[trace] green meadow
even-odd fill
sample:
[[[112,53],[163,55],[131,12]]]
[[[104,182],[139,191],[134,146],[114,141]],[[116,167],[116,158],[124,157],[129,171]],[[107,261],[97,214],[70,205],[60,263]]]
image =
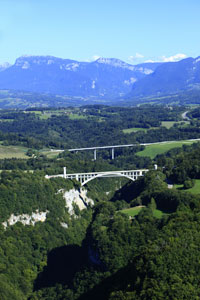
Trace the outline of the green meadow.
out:
[[[161,124],[161,126],[166,127],[168,129],[172,127],[173,127],[174,124],[178,124],[178,125],[186,127],[184,126],[186,126],[191,122],[187,121],[178,121],[180,122],[172,121],[162,121]]]
[[[142,151],[137,152],[137,155],[140,156],[146,156],[152,158],[150,159],[154,159],[156,156],[156,155],[164,153],[174,148],[181,147],[184,145],[190,145],[197,141],[193,141],[185,140],[186,141],[181,141],[163,142],[155,144],[145,146],[145,149]]]
[[[20,146],[6,146],[0,145],[0,159],[11,158],[29,158],[26,155],[26,153],[28,149],[28,148]]]
[[[146,206],[135,206],[137,207],[133,207],[128,209],[124,209],[119,212],[121,212],[131,217],[133,217],[139,214],[139,212]],[[158,218],[159,219],[163,217],[163,215],[167,215],[160,210],[156,209],[154,209],[153,212],[154,217]]]
[[[119,211],[129,216],[133,217],[137,215],[138,215],[138,213],[142,210],[144,206],[140,206],[138,207],[134,207],[126,209],[121,210]]]
[[[172,127],[175,123],[178,123],[174,121],[162,121],[161,124],[161,126],[166,127],[168,129]]]
[[[133,132],[144,131],[146,132],[147,129],[143,128],[127,128],[129,129],[125,129],[121,130],[124,132],[122,133],[129,134]]]
[[[49,158],[56,158],[59,154],[59,153],[63,152],[59,150],[55,150],[53,151],[49,149],[43,149],[39,151],[39,153],[44,155],[48,157]]]
[[[87,119],[89,118],[85,115],[83,115],[74,113],[69,115],[69,119],[73,120],[80,119]]]
[[[29,159],[30,157],[26,155],[26,153],[28,149],[27,147],[19,146],[5,146],[0,143],[0,159],[7,159],[14,158]],[[49,158],[54,158],[58,156],[61,151],[52,151],[49,149],[44,149],[37,151],[41,154],[43,154],[45,155]]]
[[[182,185],[175,184],[174,187],[175,188],[180,190],[184,190],[193,194],[194,195],[200,194],[200,179],[196,179],[195,181],[195,185],[191,188],[186,190],[182,187],[184,186]]]

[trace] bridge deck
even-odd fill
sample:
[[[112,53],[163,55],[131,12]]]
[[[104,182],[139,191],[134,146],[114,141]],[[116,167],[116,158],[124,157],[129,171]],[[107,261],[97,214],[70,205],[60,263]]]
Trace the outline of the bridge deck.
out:
[[[140,169],[138,170],[118,170],[112,171],[96,172],[89,172],[85,173],[87,172],[81,173],[72,173],[70,174],[66,173],[66,176],[73,176],[80,175],[78,176],[87,175],[104,175],[113,173],[114,174],[118,174],[122,173],[120,174],[127,173],[125,174],[130,173],[142,172],[146,172],[149,170],[147,169]]]
[[[163,144],[177,142],[177,140],[174,140],[170,141],[165,141],[150,143],[139,143],[123,145],[104,146],[88,147],[84,148],[80,148],[68,149],[68,151],[79,151],[90,150],[105,149],[109,149],[125,147],[142,146],[146,146],[159,144]],[[189,139],[185,141],[199,141],[200,139],[200,138],[196,138],[198,139]],[[185,140],[181,140],[179,141],[183,141]]]
[[[128,147],[138,146],[141,144],[130,144],[126,145],[122,145],[106,146],[98,146],[94,147],[80,148],[69,149],[67,150],[71,152],[75,151],[79,151],[90,150],[105,149],[111,149],[115,148]]]

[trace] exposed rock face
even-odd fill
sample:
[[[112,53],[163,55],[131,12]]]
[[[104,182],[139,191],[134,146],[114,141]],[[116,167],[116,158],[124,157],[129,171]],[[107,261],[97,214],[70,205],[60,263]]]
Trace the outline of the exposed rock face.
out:
[[[36,212],[33,212],[32,215],[24,214],[15,216],[14,214],[11,214],[10,218],[6,221],[1,224],[4,226],[5,230],[9,224],[11,226],[19,222],[20,222],[24,225],[32,225],[34,226],[36,222],[45,222],[48,211],[43,212],[39,212],[37,209]]]
[[[68,224],[63,222],[60,222],[60,224],[62,227],[67,229],[68,228]]]
[[[90,203],[90,205],[94,205],[94,201],[91,199],[87,197],[87,191],[82,188],[79,190],[72,189],[68,191],[64,191],[63,189],[59,190],[58,193],[62,192],[66,202],[66,207],[68,208],[70,215],[74,215],[74,209],[73,204],[76,204],[79,208],[81,210],[85,209]],[[24,225],[30,225],[34,226],[36,222],[45,222],[48,211],[43,212],[39,212],[39,210],[34,211],[31,215],[25,214],[17,215],[11,214],[10,218],[6,221],[2,223],[2,224],[5,229],[9,226],[15,225],[17,222],[21,222]],[[64,228],[68,228],[68,224],[61,222],[60,225]]]
[[[74,213],[74,209],[73,204],[76,204],[79,208],[81,210],[85,209],[90,203],[90,205],[94,205],[94,201],[91,199],[87,197],[87,192],[85,189],[81,188],[79,192],[79,190],[72,189],[66,192],[64,192],[64,196],[66,203],[66,207],[67,207],[70,214],[71,215],[75,214]]]

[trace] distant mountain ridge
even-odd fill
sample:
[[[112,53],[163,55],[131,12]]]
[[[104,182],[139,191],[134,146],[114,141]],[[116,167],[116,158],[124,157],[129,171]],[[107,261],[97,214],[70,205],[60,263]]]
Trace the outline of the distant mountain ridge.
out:
[[[187,58],[177,62],[167,62],[158,66],[153,73],[147,76],[134,84],[131,92],[129,96],[133,98],[138,97],[160,96],[164,95],[177,93],[181,93],[185,91],[200,89],[200,56],[196,58]]]
[[[103,101],[104,104],[114,101],[120,105],[125,99],[130,103],[130,99],[134,103],[137,98],[137,103],[147,98],[157,98],[169,95],[181,94],[192,91],[197,91],[200,95],[200,56],[196,58],[187,58],[177,62],[153,63],[144,63],[136,65],[132,65],[115,58],[100,58],[95,61],[89,62],[80,62],[75,60],[58,58],[51,56],[22,56],[17,59],[14,65],[4,64],[0,66],[0,90],[21,91],[46,95],[58,95],[73,99],[79,101]]]
[[[118,59],[112,58],[99,58],[98,60],[91,62],[79,62],[74,60],[57,58],[52,56],[22,56],[17,59],[14,65],[0,68],[0,89],[4,89],[42,93],[88,98],[88,97],[101,98],[115,98],[123,96],[130,92],[133,84],[139,80],[154,72],[154,71],[160,63],[150,63],[135,65],[128,64]]]

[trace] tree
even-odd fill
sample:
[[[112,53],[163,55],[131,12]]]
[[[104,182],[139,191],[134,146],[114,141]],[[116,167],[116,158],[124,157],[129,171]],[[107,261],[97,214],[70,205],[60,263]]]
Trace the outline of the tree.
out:
[[[156,209],[157,207],[155,199],[152,197],[150,202],[149,207],[152,211]]]
[[[195,183],[195,180],[191,179],[188,179],[184,181],[184,189],[189,189],[193,187],[194,187]]]

